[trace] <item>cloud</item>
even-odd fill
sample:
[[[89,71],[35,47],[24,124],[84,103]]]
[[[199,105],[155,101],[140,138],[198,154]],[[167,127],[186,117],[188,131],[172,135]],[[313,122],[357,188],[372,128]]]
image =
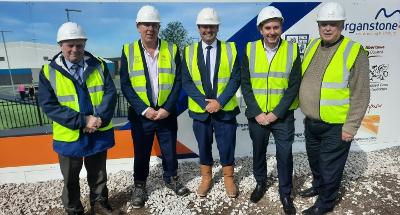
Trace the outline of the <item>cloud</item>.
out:
[[[0,17],[0,23],[2,23],[8,25],[22,25],[25,23],[22,21],[14,18],[4,17]]]
[[[54,29],[54,25],[50,24],[52,23],[42,22],[38,22],[40,23],[33,23],[27,26],[24,30],[26,33],[31,34],[32,34],[32,38],[46,38],[50,37],[53,38],[55,37],[56,29]]]

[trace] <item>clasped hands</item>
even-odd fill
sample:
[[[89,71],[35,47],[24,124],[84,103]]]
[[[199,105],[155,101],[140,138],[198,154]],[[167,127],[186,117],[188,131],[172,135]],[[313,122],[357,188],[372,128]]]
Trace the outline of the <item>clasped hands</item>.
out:
[[[167,118],[170,114],[168,111],[163,108],[158,109],[157,111],[155,110],[151,107],[150,106],[146,112],[145,112],[144,116],[148,119],[155,121]]]
[[[256,116],[255,118],[257,122],[259,125],[263,125],[265,126],[270,124],[271,123],[272,123],[278,119],[276,115],[274,113],[270,112],[269,113],[265,114],[267,113],[262,113]]]
[[[88,115],[90,116],[86,116],[86,126],[83,130],[84,133],[93,133],[101,126],[102,122],[101,118],[100,117],[96,117],[92,115]]]
[[[218,112],[221,108],[221,106],[217,100],[215,99],[205,99],[206,103],[207,101],[208,103],[206,107],[207,108],[205,108],[208,113],[214,113]]]

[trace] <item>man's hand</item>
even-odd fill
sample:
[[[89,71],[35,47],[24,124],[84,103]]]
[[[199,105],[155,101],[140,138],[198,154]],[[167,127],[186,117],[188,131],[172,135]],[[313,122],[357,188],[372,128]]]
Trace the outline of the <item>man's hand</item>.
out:
[[[257,115],[255,118],[258,124],[261,125],[267,125],[270,123],[266,120],[268,119],[266,114],[264,113],[260,113],[262,114]]]
[[[102,121],[100,117],[96,117],[97,119],[96,124],[96,128],[100,128],[102,124]]]
[[[160,108],[157,112],[157,114],[155,118],[153,119],[155,120],[159,120],[167,118],[170,114],[168,111],[163,108]]]
[[[265,116],[267,117],[267,121],[270,123],[272,123],[278,119],[278,118],[274,113],[270,112]]]
[[[92,116],[94,115],[88,115],[90,116],[86,116],[86,126],[83,130],[84,133],[93,133],[98,129],[96,128],[100,127],[101,123],[101,119],[99,118]],[[99,119],[100,119],[100,126],[99,124]]]
[[[147,111],[146,111],[144,115],[147,119],[154,120],[155,120],[155,119],[157,115],[157,111],[156,111],[151,107],[149,107]]]
[[[346,142],[351,142],[352,141],[354,136],[344,131],[342,131],[342,140]]]
[[[208,103],[206,107],[206,111],[210,113],[214,113],[219,111],[221,109],[221,105],[219,103],[216,99],[205,99],[206,103],[207,101]]]

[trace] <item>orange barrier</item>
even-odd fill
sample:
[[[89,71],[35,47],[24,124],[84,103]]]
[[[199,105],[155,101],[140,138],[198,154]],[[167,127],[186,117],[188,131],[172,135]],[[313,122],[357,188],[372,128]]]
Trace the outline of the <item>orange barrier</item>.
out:
[[[53,151],[52,140],[52,134],[48,135],[37,135],[13,137],[6,137],[0,138],[0,168],[37,165],[58,163],[58,159],[57,154]],[[116,145],[108,151],[108,159],[130,158],[134,156],[131,134],[131,130],[115,130],[115,135]],[[177,144],[177,154],[194,154],[191,150],[178,141]],[[161,154],[157,138],[155,138],[151,154],[153,156],[160,156]]]

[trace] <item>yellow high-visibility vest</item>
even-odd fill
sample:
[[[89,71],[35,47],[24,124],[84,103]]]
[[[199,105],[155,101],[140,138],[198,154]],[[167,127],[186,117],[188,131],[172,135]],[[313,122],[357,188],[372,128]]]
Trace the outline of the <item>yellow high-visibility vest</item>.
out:
[[[322,121],[330,123],[344,123],[346,119],[350,104],[349,105],[350,91],[348,81],[350,75],[350,71],[353,66],[358,55],[359,51],[362,46],[360,44],[350,40],[349,38],[345,37],[339,46],[336,52],[332,58],[324,73],[324,74],[321,86],[320,101],[320,116]],[[302,65],[303,76],[304,75],[322,39],[315,39],[310,41],[310,42],[306,49]]]
[[[80,111],[79,103],[78,99],[78,95],[72,80],[65,76],[59,71],[53,68],[49,64],[45,64],[43,68],[44,75],[49,81],[55,93],[60,104],[64,106],[68,107],[78,112]],[[85,82],[89,93],[92,106],[93,106],[94,114],[96,114],[96,109],[101,103],[103,98],[104,92],[104,73],[103,73],[105,66],[102,62],[88,77]],[[58,141],[71,142],[78,140],[80,133],[80,129],[70,129],[54,121],[53,122],[53,139]],[[100,131],[105,131],[113,128],[111,121],[107,126],[97,129]]]
[[[294,63],[297,57],[297,44],[283,40],[282,41],[271,62],[268,61],[262,41],[262,40],[247,43],[246,52],[249,63],[250,81],[255,98],[260,108],[264,112],[271,112],[278,105],[282,98],[286,89],[288,88],[289,77]],[[289,110],[295,110],[298,106],[298,98],[297,96],[289,108]]]
[[[175,58],[177,51],[177,45],[162,40],[159,46],[158,63],[158,98],[157,102],[159,106],[162,106],[166,101],[171,92],[174,83],[176,71]],[[139,41],[135,41],[134,43],[128,44],[123,45],[124,52],[127,57],[128,69],[129,76],[131,83],[132,87],[140,98],[146,105],[150,106],[150,102],[148,98],[146,86],[146,78],[144,73],[144,69],[145,57],[141,55],[139,45]]]
[[[232,42],[225,42],[221,41],[221,52],[220,61],[217,79],[217,97],[223,93],[226,88],[231,76],[231,72],[233,68],[237,53],[235,44]],[[198,43],[193,44],[185,48],[185,52],[186,64],[192,79],[198,90],[204,95],[205,95],[198,66],[198,61],[197,57],[198,49]],[[236,94],[223,106],[222,111],[232,111],[238,106],[237,101]],[[194,100],[189,97],[189,110],[196,113],[205,113],[206,111]]]

